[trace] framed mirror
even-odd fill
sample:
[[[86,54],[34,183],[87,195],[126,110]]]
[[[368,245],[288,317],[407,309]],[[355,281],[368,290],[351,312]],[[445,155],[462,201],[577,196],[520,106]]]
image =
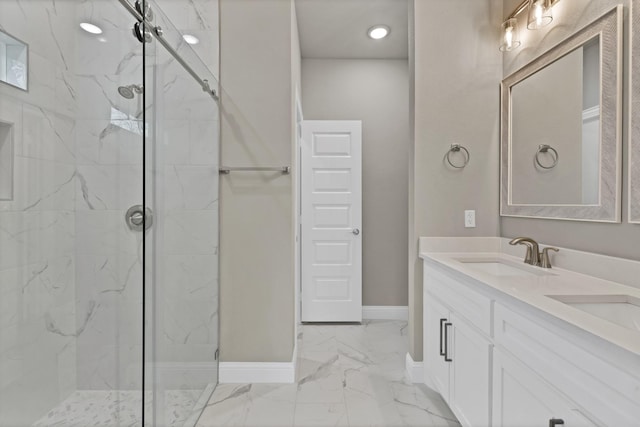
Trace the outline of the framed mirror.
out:
[[[629,177],[629,205],[628,222],[633,223],[640,224],[640,116],[640,75],[638,75],[640,68],[640,0],[634,0],[631,7],[631,57],[629,60],[629,65],[630,69],[629,74],[631,91],[630,95],[631,99],[630,106],[630,119],[628,159]]]
[[[622,31],[623,9],[619,6],[600,18],[505,79],[501,86],[502,109],[501,118],[501,216],[511,216],[587,221],[621,222],[621,135],[622,87]]]
[[[26,91],[28,90],[28,45],[25,43],[0,30],[0,81],[7,84]]]

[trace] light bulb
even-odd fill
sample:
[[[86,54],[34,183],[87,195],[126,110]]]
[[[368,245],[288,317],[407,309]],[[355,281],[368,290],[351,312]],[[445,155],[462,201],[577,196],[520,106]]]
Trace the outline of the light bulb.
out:
[[[535,12],[536,24],[539,28],[542,24],[542,8],[540,4],[537,4],[535,7]]]
[[[512,48],[513,42],[513,29],[512,27],[508,27],[505,32],[505,40],[506,46],[510,49]]]
[[[550,24],[553,20],[552,9],[550,0],[529,0],[529,12],[527,28],[532,30],[536,30]]]
[[[500,51],[506,52],[510,51],[519,47],[521,43],[518,34],[517,19],[513,18],[506,20],[502,25],[503,35],[503,39],[500,47]]]

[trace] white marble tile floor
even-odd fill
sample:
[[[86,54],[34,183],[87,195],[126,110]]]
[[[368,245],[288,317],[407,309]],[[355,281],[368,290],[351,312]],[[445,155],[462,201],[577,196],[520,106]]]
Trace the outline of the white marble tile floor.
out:
[[[303,325],[298,336],[297,382],[293,384],[219,384],[197,423],[198,427],[243,426],[247,427],[328,426],[362,427],[367,426],[394,427],[406,426],[423,427],[456,427],[460,425],[439,395],[423,385],[411,384],[405,376],[405,356],[408,349],[407,323],[400,321],[366,321],[361,325]]]

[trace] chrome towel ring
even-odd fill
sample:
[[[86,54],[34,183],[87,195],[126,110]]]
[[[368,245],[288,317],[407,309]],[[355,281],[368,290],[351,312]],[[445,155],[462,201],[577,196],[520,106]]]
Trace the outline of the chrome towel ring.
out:
[[[535,155],[535,161],[538,166],[546,170],[553,169],[558,163],[559,159],[559,155],[556,149],[547,144],[539,145],[538,149]],[[540,153],[547,153],[552,151],[553,163],[549,166],[545,166],[540,160]]]
[[[452,144],[449,150],[446,154],[445,157],[450,166],[457,169],[463,169],[469,164],[470,160],[470,154],[468,150],[464,146],[457,144]],[[461,165],[457,165],[452,162],[451,157],[451,153],[456,153],[462,151],[465,153],[465,162]]]

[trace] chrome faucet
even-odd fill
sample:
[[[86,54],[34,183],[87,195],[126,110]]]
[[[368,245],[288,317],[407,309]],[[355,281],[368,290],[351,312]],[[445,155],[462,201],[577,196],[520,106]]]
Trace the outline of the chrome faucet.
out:
[[[552,267],[549,255],[549,251],[554,251],[558,253],[559,249],[552,247],[544,248],[542,252],[540,252],[538,243],[533,239],[526,237],[518,237],[509,242],[510,245],[517,245],[519,244],[526,245],[527,249],[524,262],[528,264],[545,268],[552,268]]]

